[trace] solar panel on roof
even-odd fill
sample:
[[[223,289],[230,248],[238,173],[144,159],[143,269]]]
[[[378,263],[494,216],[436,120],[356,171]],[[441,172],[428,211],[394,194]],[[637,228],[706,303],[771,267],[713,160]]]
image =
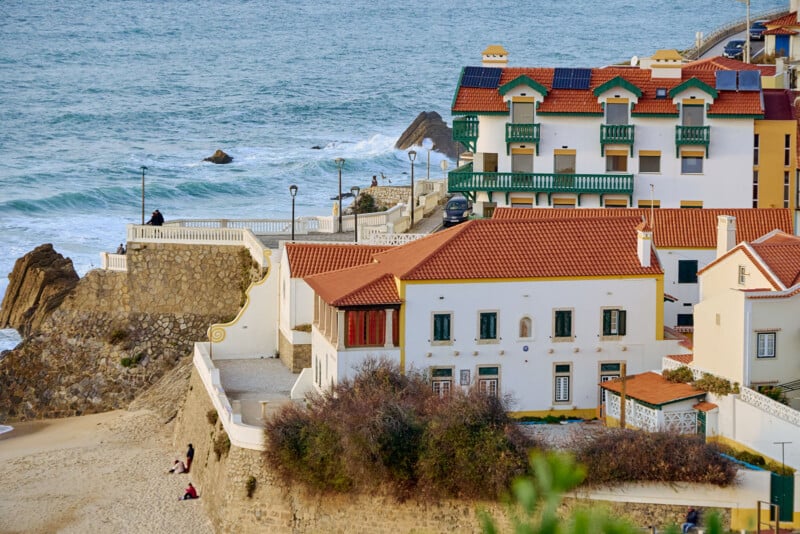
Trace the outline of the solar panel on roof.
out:
[[[465,67],[461,85],[462,87],[483,88],[497,88],[502,71],[500,68],[474,67]]]
[[[553,85],[553,89],[567,89],[571,88],[572,73],[572,69],[568,68],[554,68]]]
[[[591,69],[579,68],[581,69],[573,69],[572,84],[572,89],[588,89],[590,85],[591,73]]]
[[[738,88],[742,91],[759,91],[761,88],[761,80],[760,71],[754,71],[739,71],[739,81]]]
[[[715,88],[719,90],[737,90],[737,71],[715,71],[716,79],[716,84]]]

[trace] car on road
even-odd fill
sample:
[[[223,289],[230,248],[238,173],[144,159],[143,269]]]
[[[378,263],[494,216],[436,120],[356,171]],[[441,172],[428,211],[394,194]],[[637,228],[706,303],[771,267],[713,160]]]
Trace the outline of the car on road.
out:
[[[753,22],[749,30],[750,40],[764,40],[764,36],[763,34],[766,29],[766,20],[758,20]]]
[[[745,42],[744,40],[731,40],[724,46],[723,56],[727,58],[738,59],[742,59],[744,50]]]
[[[450,199],[445,206],[443,213],[443,226],[448,227],[468,220],[472,213],[472,204],[465,198],[461,196],[457,196]]]

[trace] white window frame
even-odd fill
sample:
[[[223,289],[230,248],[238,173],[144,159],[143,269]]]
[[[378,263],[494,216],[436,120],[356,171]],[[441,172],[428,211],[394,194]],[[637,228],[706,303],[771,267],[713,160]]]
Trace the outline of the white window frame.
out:
[[[476,379],[479,391],[496,397],[499,396],[500,389],[499,385],[500,375],[500,365],[481,365],[476,368]],[[493,375],[487,374],[481,375],[480,370],[486,368],[497,368],[497,373]]]
[[[756,357],[759,359],[772,359],[776,358],[777,332],[775,331],[756,332]]]
[[[572,384],[573,366],[571,362],[558,362],[553,364],[553,401],[555,405],[571,404],[572,400]],[[566,366],[570,367],[568,371],[557,371],[559,366]],[[564,390],[566,393],[566,397],[564,397]]]

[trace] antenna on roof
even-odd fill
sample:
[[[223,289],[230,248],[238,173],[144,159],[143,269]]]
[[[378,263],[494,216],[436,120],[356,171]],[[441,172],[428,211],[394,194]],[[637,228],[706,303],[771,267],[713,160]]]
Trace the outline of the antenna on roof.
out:
[[[639,57],[636,55],[635,55],[631,57],[630,61],[630,65],[633,66],[637,66],[639,62]]]

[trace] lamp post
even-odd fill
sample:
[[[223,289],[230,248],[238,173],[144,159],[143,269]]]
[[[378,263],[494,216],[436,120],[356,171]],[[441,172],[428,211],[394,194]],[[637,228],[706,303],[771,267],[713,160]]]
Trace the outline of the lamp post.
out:
[[[751,53],[750,34],[749,32],[750,28],[750,0],[736,0],[746,5],[746,16],[745,39],[745,43],[743,57],[743,61],[746,63],[750,63],[750,51]]]
[[[360,193],[360,188],[357,186],[351,186],[351,192],[354,197],[353,207],[354,219],[354,242],[358,244],[358,197]]]
[[[145,166],[141,166],[142,175],[141,188],[141,224],[144,225],[145,221],[145,172],[148,168]]]
[[[338,170],[338,224],[338,231],[341,232],[342,230],[342,169],[345,162],[343,158],[339,157],[334,160]]]
[[[430,180],[430,154],[433,147],[433,141],[429,138],[425,138],[423,141],[423,146],[427,151],[427,180]]]
[[[440,166],[443,172],[443,179],[445,186],[445,193],[449,192],[448,191],[447,178],[447,171],[449,164],[448,165],[448,160],[444,159],[440,162]]]
[[[295,239],[295,199],[298,189],[298,185],[292,184],[289,188],[290,193],[292,198],[292,221],[291,228],[292,226],[291,240],[294,241]]]
[[[794,442],[788,441],[781,441],[777,442],[772,442],[777,445],[781,445],[782,453],[782,470],[781,474],[783,475],[785,470],[785,445],[793,443]]]
[[[408,157],[411,163],[411,200],[410,204],[411,210],[411,223],[410,228],[413,228],[414,224],[414,213],[415,209],[414,192],[414,162],[416,158],[416,151],[410,150],[408,153]]]

